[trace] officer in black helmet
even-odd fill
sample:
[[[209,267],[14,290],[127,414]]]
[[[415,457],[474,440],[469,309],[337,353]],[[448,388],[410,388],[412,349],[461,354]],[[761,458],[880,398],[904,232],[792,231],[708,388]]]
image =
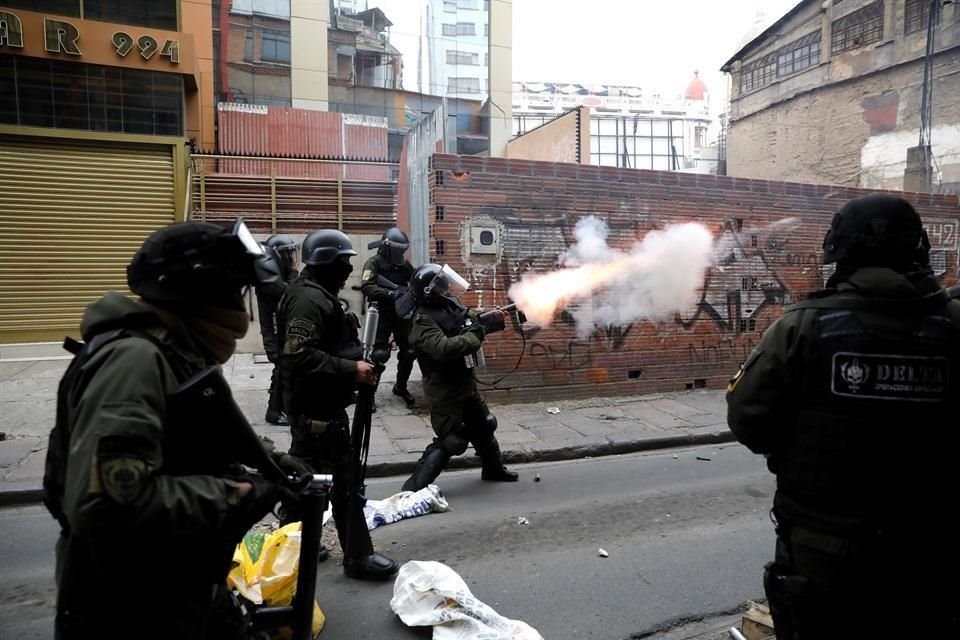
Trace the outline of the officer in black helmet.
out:
[[[200,222],[177,223],[161,229],[147,238],[127,268],[127,283],[139,300],[111,291],[88,306],[79,327],[86,345],[67,340],[76,356],[59,384],[56,424],[50,436],[44,481],[44,502],[62,527],[56,550],[57,610],[54,634],[59,638],[208,638],[220,621],[217,603],[229,598],[224,585],[233,552],[246,530],[271,510],[281,496],[281,488],[255,474],[230,471],[218,461],[230,443],[217,443],[217,450],[197,450],[199,435],[214,427],[191,406],[181,406],[179,392],[201,369],[225,363],[248,328],[249,318],[242,299],[247,286],[270,286],[279,276],[277,267],[264,253],[240,221],[231,230]],[[193,460],[189,472],[179,461]]]
[[[282,396],[278,364],[279,360],[279,349],[275,316],[277,306],[287,285],[299,275],[296,268],[297,256],[297,243],[288,235],[272,235],[264,243],[265,252],[271,253],[280,267],[282,277],[276,286],[256,288],[260,329],[265,351],[269,361],[274,365],[271,377],[265,421],[270,424],[281,425],[288,425],[286,417],[283,413]]]
[[[960,443],[960,431],[955,425],[960,405],[960,303],[949,298],[930,271],[928,239],[916,210],[904,199],[881,194],[852,199],[835,215],[823,243],[824,263],[837,263],[826,289],[789,308],[769,329],[727,388],[728,424],[739,441],[765,457],[778,482],[773,507],[777,538],[774,561],[766,567],[764,579],[778,638],[817,639],[890,637],[892,616],[922,590],[923,614],[910,620],[910,637],[960,637],[960,596],[954,576],[960,568],[954,531],[937,520],[956,496],[955,454]]]
[[[503,328],[506,314],[496,314],[492,323],[484,325],[458,300],[470,285],[448,265],[426,264],[416,269],[411,282],[411,289],[417,302],[410,336],[423,376],[423,387],[431,411],[431,424],[436,436],[431,444],[427,446],[413,473],[402,486],[403,491],[416,491],[425,487],[437,478],[452,456],[463,454],[472,443],[482,462],[481,478],[487,481],[516,482],[519,474],[506,469],[502,463],[500,446],[495,436],[497,421],[479,394],[470,361],[479,351],[486,333]]]
[[[348,236],[338,230],[324,229],[309,234],[302,243],[302,261],[304,266],[299,278],[289,285],[278,310],[282,346],[280,359],[285,409],[291,426],[292,442],[290,453],[308,462],[315,470],[333,472],[334,480],[331,501],[339,538],[344,554],[344,572],[347,577],[371,580],[387,580],[399,570],[394,561],[374,551],[362,510],[362,502],[349,500],[351,489],[344,481],[349,460],[350,433],[346,407],[353,403],[356,383],[375,385],[377,380],[374,366],[362,360],[361,347],[357,332],[358,323],[347,316],[337,296],[353,270],[349,259],[356,254]]]
[[[409,321],[399,316],[396,310],[396,302],[408,289],[414,267],[403,257],[409,247],[408,236],[399,228],[393,227],[384,232],[381,239],[376,243],[379,253],[367,260],[363,267],[361,289],[368,302],[378,303],[379,322],[375,348],[387,357],[382,362],[389,358],[391,333],[398,349],[397,380],[391,391],[405,401],[408,407],[414,407],[415,401],[407,386],[415,359],[415,355],[408,339]]]

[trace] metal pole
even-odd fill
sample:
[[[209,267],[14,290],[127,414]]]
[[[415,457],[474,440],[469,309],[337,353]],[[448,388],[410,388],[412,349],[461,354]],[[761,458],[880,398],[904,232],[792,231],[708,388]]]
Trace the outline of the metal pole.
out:
[[[271,161],[271,182],[270,180],[271,194],[270,198],[271,204],[271,229],[272,234],[277,234],[277,212],[276,189],[276,165]]]
[[[308,488],[300,494],[303,512],[300,559],[298,566],[297,585],[292,608],[292,622],[293,640],[312,640],[312,626],[317,576],[317,560],[321,542],[322,518],[328,503],[328,492],[332,482],[332,476],[315,474],[311,480]]]
[[[343,229],[343,179],[342,175],[338,175],[337,184],[337,204],[338,226],[339,231]]]
[[[205,175],[202,169],[201,169],[199,177],[200,181],[200,207],[201,221],[205,221],[206,206],[205,185]]]

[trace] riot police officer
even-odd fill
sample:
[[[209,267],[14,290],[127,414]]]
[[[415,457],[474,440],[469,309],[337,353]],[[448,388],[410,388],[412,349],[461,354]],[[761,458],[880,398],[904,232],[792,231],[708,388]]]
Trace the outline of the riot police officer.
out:
[[[264,243],[265,251],[271,252],[281,270],[281,279],[276,286],[256,288],[260,329],[264,348],[269,361],[273,364],[265,421],[270,424],[287,425],[288,423],[283,411],[279,371],[279,349],[275,316],[277,306],[287,285],[297,277],[296,262],[297,243],[287,235],[272,235]]]
[[[408,407],[413,407],[416,402],[406,386],[416,357],[408,341],[409,321],[398,316],[395,303],[407,291],[414,268],[403,256],[409,247],[408,237],[401,229],[394,227],[385,231],[378,243],[378,253],[367,260],[363,267],[361,289],[368,302],[378,303],[379,322],[375,348],[387,357],[376,359],[385,363],[389,355],[391,333],[398,349],[397,380],[391,392],[404,400]]]
[[[357,331],[358,323],[348,318],[337,296],[352,271],[350,258],[356,255],[348,236],[338,230],[324,229],[309,234],[302,243],[302,260],[304,267],[299,278],[288,286],[278,312],[283,345],[280,357],[285,409],[291,426],[292,443],[290,453],[305,460],[315,469],[334,473],[331,501],[339,538],[344,554],[344,572],[347,577],[372,580],[387,580],[398,571],[398,566],[394,561],[374,551],[363,513],[361,500],[351,499],[351,492],[357,490],[346,482],[350,457],[350,433],[346,407],[354,402],[356,383],[376,385],[376,373],[373,365],[363,361]]]
[[[790,308],[769,329],[727,388],[728,424],[739,441],[764,456],[778,483],[773,506],[777,538],[774,561],[765,568],[764,583],[779,638],[889,637],[891,615],[922,592],[923,614],[908,622],[911,637],[956,637],[960,610],[957,582],[951,578],[959,567],[954,531],[940,522],[940,512],[956,501],[955,455],[960,439],[955,423],[960,405],[960,303],[950,299],[930,271],[928,239],[918,214],[906,200],[885,194],[851,199],[835,215],[823,243],[823,262],[837,264],[825,290]]]
[[[212,427],[180,393],[201,369],[226,362],[250,323],[241,292],[248,286],[270,286],[278,276],[278,269],[263,253],[241,221],[229,231],[212,224],[189,222],[170,225],[149,236],[128,265],[128,284],[140,301],[111,291],[87,307],[80,326],[85,345],[67,340],[76,356],[59,384],[56,426],[51,433],[44,480],[45,502],[62,527],[56,550],[57,612],[55,625],[57,638],[207,638],[221,621],[213,613],[227,595],[224,584],[234,549],[248,528],[271,510],[280,497],[280,487],[223,462],[232,442],[199,443]]]
[[[502,463],[500,446],[495,436],[497,421],[479,394],[472,368],[467,362],[479,351],[486,333],[504,328],[504,314],[495,313],[491,323],[480,323],[458,299],[469,286],[450,266],[427,264],[416,269],[411,282],[411,287],[417,306],[414,312],[410,339],[423,375],[424,391],[431,411],[431,424],[436,436],[431,444],[427,446],[413,473],[402,486],[403,491],[416,491],[425,487],[438,477],[452,456],[463,454],[472,443],[482,462],[481,479],[489,481],[515,482],[519,474],[507,470]]]

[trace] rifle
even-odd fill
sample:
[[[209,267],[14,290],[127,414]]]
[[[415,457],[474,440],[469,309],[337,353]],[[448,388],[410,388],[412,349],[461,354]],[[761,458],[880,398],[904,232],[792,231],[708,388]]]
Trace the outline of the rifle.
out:
[[[318,557],[321,541],[322,517],[327,508],[333,477],[328,474],[310,474],[297,478],[287,475],[268,453],[232,396],[230,388],[218,367],[208,367],[187,380],[171,395],[169,404],[171,433],[167,437],[180,446],[168,447],[172,451],[187,451],[187,455],[168,460],[168,468],[178,473],[197,473],[204,462],[226,467],[231,463],[239,463],[256,469],[267,479],[282,485],[300,495],[303,517],[296,593],[291,605],[270,607],[260,606],[250,612],[253,626],[260,630],[273,630],[292,626],[292,640],[312,640],[312,623],[315,598]],[[176,425],[204,425],[205,429],[189,429],[187,433],[176,430]],[[178,421],[180,415],[189,416],[190,420]],[[201,446],[197,447],[197,438],[201,438]]]
[[[349,457],[344,480],[349,492],[350,509],[362,510],[365,499],[365,477],[371,434],[371,425],[375,392],[378,385],[358,384],[358,395],[351,427]],[[374,365],[378,380],[385,368],[383,362],[378,362],[374,349],[379,322],[379,311],[375,302],[368,307],[364,320],[362,339],[362,360]],[[351,524],[349,517],[346,526],[349,530]],[[350,539],[350,534],[348,530],[344,539]]]
[[[400,292],[394,303],[395,309],[398,316],[403,319],[409,319],[416,306],[416,302],[409,288],[397,284],[378,274],[376,277],[376,284],[387,289]]]

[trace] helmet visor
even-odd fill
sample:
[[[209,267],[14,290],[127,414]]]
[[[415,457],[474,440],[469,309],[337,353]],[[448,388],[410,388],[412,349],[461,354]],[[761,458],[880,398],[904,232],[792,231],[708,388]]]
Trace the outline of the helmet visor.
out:
[[[451,267],[445,264],[442,268],[432,280],[428,286],[429,291],[438,295],[451,298],[458,299],[469,289],[470,284],[463,278]]]
[[[264,254],[263,249],[258,241],[256,241],[243,220],[243,218],[237,218],[233,226],[232,235],[239,239],[245,251],[252,256],[259,256]]]

